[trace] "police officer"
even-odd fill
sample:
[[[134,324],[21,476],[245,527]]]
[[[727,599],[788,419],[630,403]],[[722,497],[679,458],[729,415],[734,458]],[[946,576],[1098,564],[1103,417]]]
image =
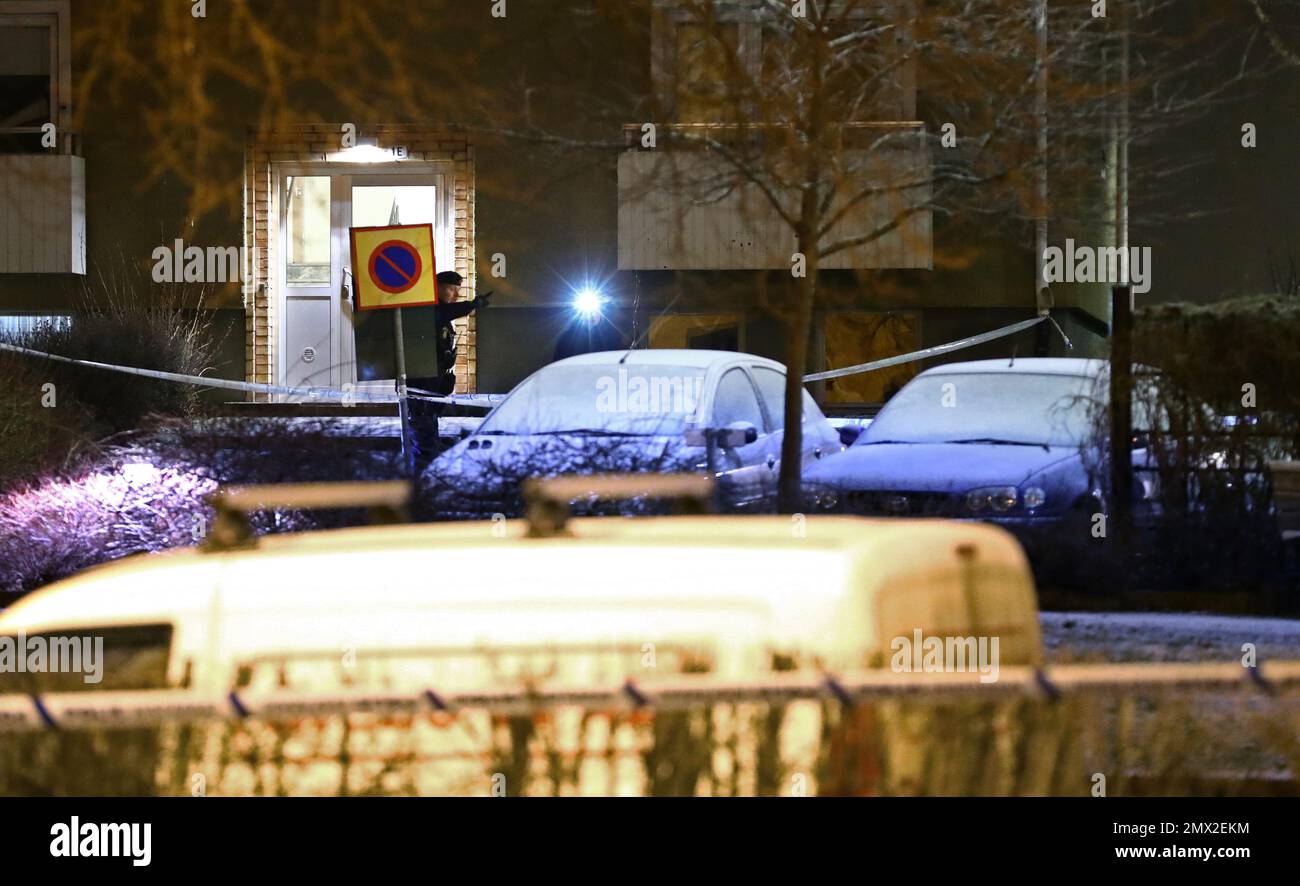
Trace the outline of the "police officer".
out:
[[[488,292],[471,300],[461,302],[459,295],[463,277],[454,270],[437,273],[438,302],[435,307],[434,347],[436,359],[437,375],[430,377],[411,377],[408,381],[409,386],[444,396],[452,394],[455,389],[456,336],[452,321],[468,316],[481,307],[487,307],[492,293]],[[438,417],[444,412],[445,404],[412,399],[409,403],[417,453],[429,460],[438,452]]]
[[[487,293],[468,301],[459,301],[459,292],[464,279],[456,271],[445,271],[437,274],[438,302],[436,306],[436,340],[438,377],[433,390],[443,395],[454,392],[455,378],[456,337],[452,321],[468,316],[480,307],[487,307],[492,293]]]

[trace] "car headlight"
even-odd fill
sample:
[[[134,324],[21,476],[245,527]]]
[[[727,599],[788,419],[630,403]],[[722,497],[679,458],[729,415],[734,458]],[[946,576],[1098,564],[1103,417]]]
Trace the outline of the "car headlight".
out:
[[[1047,496],[1045,491],[1041,487],[1031,486],[1024,489],[1021,498],[1023,507],[1028,510],[1033,510],[1043,505],[1046,501]]]
[[[839,494],[836,490],[823,488],[815,490],[810,496],[810,503],[814,509],[826,511],[833,510],[839,505]]]
[[[966,507],[972,512],[977,513],[987,510],[1000,513],[1007,512],[1015,507],[1019,499],[1019,492],[1015,486],[999,486],[974,489],[968,492],[965,497]]]

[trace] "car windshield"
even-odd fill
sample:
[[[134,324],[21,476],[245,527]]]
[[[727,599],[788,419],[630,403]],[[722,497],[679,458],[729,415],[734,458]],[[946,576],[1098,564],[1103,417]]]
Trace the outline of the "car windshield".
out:
[[[1064,446],[1078,446],[1090,430],[1089,397],[1093,391],[1093,380],[1087,376],[1009,373],[951,373],[920,376],[905,386],[887,405],[853,445],[860,446],[891,442],[920,443],[956,442]]]
[[[674,436],[682,434],[695,417],[703,391],[704,369],[677,365],[557,364],[540,370],[517,387],[483,422],[478,434],[513,435],[575,433]]]

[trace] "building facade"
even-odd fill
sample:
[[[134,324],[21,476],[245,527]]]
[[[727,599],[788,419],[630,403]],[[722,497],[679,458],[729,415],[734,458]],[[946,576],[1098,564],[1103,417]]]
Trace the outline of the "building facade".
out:
[[[394,223],[433,223],[437,266],[465,276],[465,297],[496,289],[493,307],[460,324],[457,339],[457,391],[502,393],[583,338],[571,301],[580,288],[599,284],[607,298],[599,344],[738,349],[784,360],[787,343],[780,318],[793,236],[743,187],[713,201],[689,197],[673,182],[707,174],[707,155],[678,147],[689,133],[725,137],[729,121],[701,85],[716,75],[717,60],[676,2],[646,0],[646,40],[614,51],[641,76],[635,85],[655,107],[653,120],[622,119],[589,148],[552,151],[470,125],[479,97],[466,97],[464,108],[397,123],[350,121],[326,94],[302,117],[315,123],[255,124],[256,111],[231,112],[226,151],[241,172],[221,178],[230,211],[216,218],[189,218],[184,184],[154,174],[137,157],[148,108],[129,101],[74,110],[72,97],[78,71],[73,46],[83,0],[0,0],[0,328],[13,330],[74,313],[77,290],[120,256],[147,269],[156,250],[174,240],[242,249],[240,280],[212,284],[205,306],[228,331],[217,374],[260,384],[392,389],[390,312],[352,313],[348,227]],[[888,235],[828,258],[821,268],[808,371],[849,365],[937,344],[1034,316],[1036,264],[1031,249],[919,211]],[[886,132],[898,135],[897,146],[854,165],[862,182],[925,171],[931,163],[916,62],[903,55],[906,28],[894,47],[900,61],[881,102],[841,122],[848,153]],[[498,25],[467,5],[451,4],[466,29],[500,27],[521,68],[553,68],[554,49],[540,33],[566,26],[548,21],[545,4],[523,7]],[[1095,352],[1105,334],[1105,300],[1082,288],[1057,290],[1057,315],[1079,354]],[[822,402],[847,408],[880,403],[922,364],[815,386]],[[767,38],[760,19],[724,21],[723,34],[761,79]],[[432,358],[430,312],[414,308],[404,315],[409,375],[425,375]],[[867,230],[899,209],[883,196],[854,207],[847,225]],[[539,130],[552,129],[574,106],[560,101],[518,112]],[[1034,351],[1032,335],[956,355],[955,359]],[[501,96],[514,96],[513,72],[488,85]],[[642,140],[647,121],[656,125],[660,147],[649,151]],[[906,4],[881,3],[882,15],[900,15]],[[608,84],[592,81],[580,89],[594,95]]]

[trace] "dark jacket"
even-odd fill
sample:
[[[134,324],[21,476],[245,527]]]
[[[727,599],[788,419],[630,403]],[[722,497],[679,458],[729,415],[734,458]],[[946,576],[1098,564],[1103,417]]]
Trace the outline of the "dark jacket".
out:
[[[447,390],[442,392],[449,393],[454,386],[455,346],[456,337],[452,322],[467,316],[474,311],[477,305],[475,299],[436,305],[436,349],[438,372],[441,384],[447,386]]]

